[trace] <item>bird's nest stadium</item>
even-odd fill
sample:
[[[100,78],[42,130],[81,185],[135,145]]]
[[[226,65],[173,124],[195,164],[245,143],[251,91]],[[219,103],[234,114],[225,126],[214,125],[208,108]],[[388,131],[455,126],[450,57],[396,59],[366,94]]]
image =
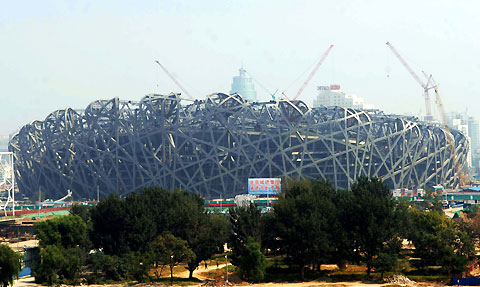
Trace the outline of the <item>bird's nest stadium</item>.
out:
[[[148,95],[138,102],[117,99],[93,101],[84,111],[69,109],[54,111],[42,121],[35,121],[24,126],[10,141],[9,150],[14,152],[16,177],[21,192],[29,196],[40,190],[52,198],[61,197],[71,190],[75,198],[95,198],[98,190],[101,197],[113,192],[122,195],[150,186],[159,186],[170,189],[180,188],[199,193],[206,198],[223,198],[247,192],[247,179],[251,177],[279,177],[290,178],[303,177],[328,179],[336,188],[348,189],[360,175],[380,177],[393,188],[426,187],[441,184],[451,188],[459,184],[446,136],[450,132],[454,137],[458,164],[465,165],[469,142],[463,134],[455,130],[449,131],[438,125],[423,123],[411,118],[388,115],[383,113],[335,107],[310,108],[302,101],[281,100],[266,102],[248,102],[238,94],[229,95],[218,93],[207,96],[205,100],[187,101],[178,94],[160,95]]]

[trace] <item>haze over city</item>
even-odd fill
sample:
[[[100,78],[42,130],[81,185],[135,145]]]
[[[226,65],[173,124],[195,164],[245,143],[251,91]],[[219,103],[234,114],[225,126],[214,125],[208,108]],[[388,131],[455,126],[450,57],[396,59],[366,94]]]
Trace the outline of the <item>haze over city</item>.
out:
[[[478,36],[480,1],[297,0],[249,0],[159,1],[28,0],[0,2],[0,94],[3,109],[0,118],[0,287],[61,286],[222,286],[295,287],[360,286],[480,286],[480,122]]]
[[[336,45],[300,98],[310,105],[317,94],[316,85],[340,84],[345,92],[354,93],[388,113],[418,113],[424,109],[422,90],[384,43],[391,41],[417,73],[423,70],[434,75],[447,110],[465,111],[479,119],[480,104],[476,99],[480,85],[478,79],[480,60],[474,56],[480,47],[476,33],[480,20],[476,15],[480,5],[474,1],[391,1],[177,1],[167,2],[145,1],[140,2],[126,1],[28,1],[24,2],[3,2],[0,12],[0,41],[4,56],[0,60],[0,93],[4,107],[0,119],[0,134],[9,134],[33,120],[42,120],[52,111],[68,107],[83,109],[93,100],[117,97],[124,100],[138,100],[148,93],[182,92],[156,64],[155,59],[164,64],[195,97],[201,99],[213,92],[229,92],[232,79],[242,64],[257,79],[271,91],[282,91],[315,63],[330,44]],[[286,95],[294,95],[309,73],[305,73],[302,78],[286,91]],[[258,100],[270,100],[269,94],[256,84]]]

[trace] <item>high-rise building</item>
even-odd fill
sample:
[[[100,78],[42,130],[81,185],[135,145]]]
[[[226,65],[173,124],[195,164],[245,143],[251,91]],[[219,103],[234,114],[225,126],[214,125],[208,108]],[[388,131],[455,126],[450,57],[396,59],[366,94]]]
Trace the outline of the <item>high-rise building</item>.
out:
[[[470,139],[471,146],[471,150],[472,164],[474,169],[473,171],[473,175],[477,177],[480,175],[480,137],[479,124],[477,120],[473,117],[472,116],[468,117],[468,131]]]
[[[454,129],[461,131],[465,136],[468,140],[469,143],[467,155],[467,163],[469,168],[473,167],[472,166],[472,153],[473,147],[469,131],[470,129],[468,123],[468,116],[464,113],[452,112],[454,113],[451,113],[448,119],[449,126]]]
[[[477,120],[473,117],[471,115],[468,119],[468,132],[471,140],[472,152],[475,154],[479,153],[478,150],[480,148],[479,144],[480,144],[479,124]]]
[[[245,99],[248,101],[252,102],[257,101],[256,91],[253,83],[253,79],[247,75],[246,71],[242,66],[239,70],[239,75],[234,77],[233,78],[233,82],[231,86],[231,89],[230,94],[239,94]]]
[[[374,109],[374,106],[369,104],[365,104],[363,98],[359,97],[354,94],[347,94],[340,89],[340,85],[332,85],[328,86],[318,86],[317,89],[319,92],[317,98],[313,102],[313,107],[327,106],[325,107],[337,106],[345,108],[364,109]]]

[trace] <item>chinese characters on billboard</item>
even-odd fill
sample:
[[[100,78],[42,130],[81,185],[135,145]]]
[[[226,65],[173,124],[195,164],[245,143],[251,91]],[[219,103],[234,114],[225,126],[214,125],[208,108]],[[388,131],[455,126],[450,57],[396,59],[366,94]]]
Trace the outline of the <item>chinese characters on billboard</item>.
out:
[[[258,195],[275,195],[280,193],[281,191],[281,179],[279,178],[249,178],[248,181],[248,192],[249,194]]]

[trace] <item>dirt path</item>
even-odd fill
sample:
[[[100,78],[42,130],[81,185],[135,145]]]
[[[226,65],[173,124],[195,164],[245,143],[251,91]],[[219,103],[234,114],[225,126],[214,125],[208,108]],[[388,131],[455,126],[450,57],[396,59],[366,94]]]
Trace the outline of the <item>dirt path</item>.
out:
[[[14,281],[13,287],[37,287],[42,286],[34,282],[34,277],[30,276],[27,276]]]
[[[208,272],[218,270],[223,268],[226,267],[226,264],[219,264],[218,269],[215,265],[211,265],[207,266],[210,268],[206,269],[203,269],[202,266],[199,266],[198,269],[193,272],[193,277],[197,278],[197,279],[201,280],[212,279],[206,276]],[[186,271],[180,272],[175,273],[174,276],[177,277],[184,278],[188,278],[189,276],[189,272],[187,269]],[[233,266],[230,263],[229,266]]]

